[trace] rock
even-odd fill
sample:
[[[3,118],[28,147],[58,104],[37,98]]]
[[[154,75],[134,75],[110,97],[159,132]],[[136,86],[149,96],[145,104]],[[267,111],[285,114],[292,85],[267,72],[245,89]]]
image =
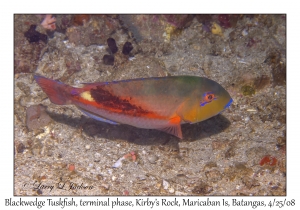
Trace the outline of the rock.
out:
[[[34,105],[27,108],[26,113],[26,124],[28,129],[31,130],[35,130],[41,128],[45,126],[51,122],[51,118],[50,117],[45,111],[45,107],[41,105]]]
[[[133,48],[132,44],[130,42],[126,42],[123,47],[122,52],[124,55],[129,55],[129,54]]]
[[[107,40],[107,44],[112,54],[115,54],[118,50],[118,46],[117,48],[116,41],[112,38],[108,38]]]

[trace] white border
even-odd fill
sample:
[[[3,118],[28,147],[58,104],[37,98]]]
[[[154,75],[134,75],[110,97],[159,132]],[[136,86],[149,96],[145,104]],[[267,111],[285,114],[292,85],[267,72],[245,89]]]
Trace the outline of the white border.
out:
[[[298,161],[299,159],[299,142],[297,130],[299,127],[299,94],[300,90],[299,85],[299,41],[300,37],[298,32],[300,27],[298,5],[290,2],[274,0],[231,1],[225,0],[203,1],[163,1],[153,0],[145,2],[141,1],[82,1],[78,2],[72,1],[60,1],[54,0],[44,1],[19,0],[15,1],[4,1],[1,5],[1,31],[0,35],[1,47],[1,80],[0,85],[1,109],[1,119],[0,124],[1,134],[1,158],[0,201],[0,205],[6,209],[4,205],[4,198],[11,198],[16,199],[19,197],[13,197],[13,99],[13,78],[13,15],[16,13],[37,13],[39,14],[50,13],[134,13],[138,14],[145,13],[253,13],[287,13],[287,100],[287,190],[287,197],[275,197],[278,200],[290,200],[297,197],[299,187],[299,179],[296,178],[300,173]],[[275,198],[273,197],[252,197],[254,198],[244,197],[245,199],[258,200],[269,200]],[[213,200],[231,199],[235,197],[212,197]],[[35,197],[23,197],[24,200],[33,200]],[[133,201],[135,201],[136,197],[130,197]],[[44,201],[47,197],[41,197]],[[80,197],[74,198],[79,201]],[[164,197],[157,197],[159,200]],[[51,209],[49,207],[41,209]],[[216,207],[208,209],[218,209]],[[170,196],[166,199],[172,199]]]

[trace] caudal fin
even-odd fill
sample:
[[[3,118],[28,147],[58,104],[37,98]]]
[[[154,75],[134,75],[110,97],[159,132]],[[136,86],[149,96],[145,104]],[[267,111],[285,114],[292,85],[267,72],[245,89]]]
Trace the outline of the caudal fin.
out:
[[[35,75],[34,78],[38,84],[42,89],[48,96],[51,102],[58,105],[63,105],[67,104],[69,98],[68,89],[69,86],[64,84],[61,82],[46,78],[41,76]]]

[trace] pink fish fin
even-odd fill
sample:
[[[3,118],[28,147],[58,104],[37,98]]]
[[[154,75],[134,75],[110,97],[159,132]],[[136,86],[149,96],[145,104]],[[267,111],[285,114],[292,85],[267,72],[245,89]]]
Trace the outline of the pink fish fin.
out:
[[[35,75],[34,78],[38,84],[47,95],[52,103],[59,105],[63,105],[67,104],[69,99],[68,97],[67,88],[71,86],[69,86],[58,81],[46,78],[41,76]]]
[[[168,126],[161,128],[157,129],[165,132],[166,132],[175,136],[176,136],[181,139],[183,138],[182,133],[181,126],[180,122],[181,124],[181,117],[180,117],[177,115],[176,115],[170,119],[169,122],[169,126]]]
[[[157,130],[160,130],[175,136],[181,139],[183,138],[181,129],[181,125],[179,124],[175,124],[177,125],[171,125],[167,127],[160,128]]]

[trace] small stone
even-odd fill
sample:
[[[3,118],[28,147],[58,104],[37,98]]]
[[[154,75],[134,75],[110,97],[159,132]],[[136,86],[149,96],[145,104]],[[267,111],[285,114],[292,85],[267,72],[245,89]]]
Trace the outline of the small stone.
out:
[[[23,152],[25,149],[25,147],[23,143],[19,143],[17,146],[17,148],[16,148],[18,153],[23,153]]]
[[[163,180],[163,187],[166,191],[169,187],[171,185],[165,180]]]
[[[169,191],[169,193],[173,193],[172,194],[175,192],[174,188],[170,188]]]
[[[148,159],[151,164],[156,164],[156,162],[158,159],[159,158],[155,155],[150,155],[149,154]]]
[[[87,150],[89,150],[91,146],[90,145],[86,145],[85,148]]]
[[[247,116],[247,118],[246,116],[244,120],[246,124],[247,123],[250,121],[250,117]]]
[[[114,181],[118,178],[116,176],[112,176],[112,181]]]
[[[248,34],[248,32],[245,28],[242,32],[243,37],[244,36],[247,36]]]
[[[101,158],[101,155],[99,153],[95,153],[94,156],[94,162],[100,162]]]

